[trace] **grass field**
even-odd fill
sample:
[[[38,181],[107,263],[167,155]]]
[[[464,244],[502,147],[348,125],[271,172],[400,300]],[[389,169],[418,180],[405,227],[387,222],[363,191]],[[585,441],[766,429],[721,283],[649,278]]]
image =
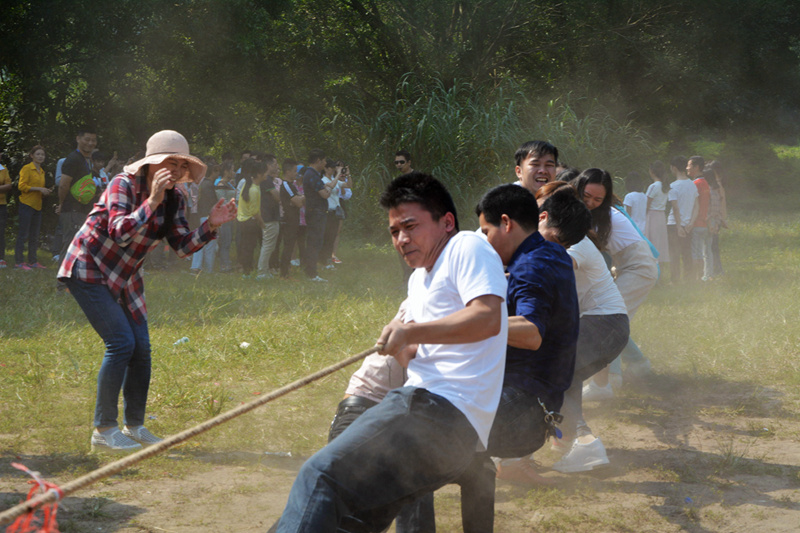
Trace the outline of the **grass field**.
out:
[[[498,483],[496,531],[656,531],[796,531],[800,526],[800,263],[800,212],[785,198],[763,203],[773,209],[731,214],[730,229],[721,236],[725,276],[708,284],[658,285],[631,325],[634,337],[653,364],[654,375],[639,383],[627,383],[613,401],[587,405],[587,419],[606,444],[613,465],[589,474],[547,474],[560,482],[556,488],[524,488]],[[261,284],[231,275],[191,276],[182,261],[167,272],[148,272],[145,277],[154,365],[148,410],[148,427],[161,436],[174,433],[370,346],[403,297],[398,260],[391,248],[344,243],[340,255],[346,262],[329,276],[329,284],[269,281]],[[343,371],[195,439],[176,452],[141,465],[76,496],[59,515],[62,531],[263,531],[279,513],[299,460],[325,444],[328,425],[353,368]],[[61,484],[108,461],[106,457],[88,454],[96,378],[103,346],[70,295],[56,293],[53,268],[38,272],[0,270],[0,511],[16,503],[26,489],[24,477],[8,465],[15,457]],[[437,494],[439,531],[460,531],[457,490],[449,486]],[[547,449],[536,454],[545,468],[558,458]],[[270,454],[290,451],[291,459]],[[185,335],[189,343],[172,344]]]

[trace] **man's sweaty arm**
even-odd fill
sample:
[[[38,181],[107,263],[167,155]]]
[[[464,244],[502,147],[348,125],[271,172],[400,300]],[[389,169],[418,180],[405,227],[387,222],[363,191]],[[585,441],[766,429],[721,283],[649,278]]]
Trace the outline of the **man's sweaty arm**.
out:
[[[376,344],[382,344],[384,347],[380,354],[397,356],[405,346],[412,344],[456,344],[478,342],[500,333],[503,299],[495,295],[483,295],[468,302],[466,307],[446,317],[434,321],[423,323],[410,322],[404,323],[395,319],[386,326]],[[403,360],[397,359],[402,364]]]

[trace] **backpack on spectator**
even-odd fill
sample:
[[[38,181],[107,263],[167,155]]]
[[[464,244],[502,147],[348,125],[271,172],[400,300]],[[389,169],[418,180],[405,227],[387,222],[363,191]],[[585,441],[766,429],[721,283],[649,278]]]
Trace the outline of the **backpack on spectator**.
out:
[[[92,173],[91,172],[78,180],[70,186],[70,192],[75,199],[82,204],[86,204],[92,201],[95,196],[97,187],[94,181]]]

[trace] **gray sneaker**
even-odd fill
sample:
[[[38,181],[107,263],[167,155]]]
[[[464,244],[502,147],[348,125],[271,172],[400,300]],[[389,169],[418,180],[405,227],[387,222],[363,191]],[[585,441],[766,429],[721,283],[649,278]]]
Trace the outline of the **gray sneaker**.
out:
[[[94,429],[91,439],[91,449],[96,452],[127,453],[142,449],[142,445],[136,442],[124,434],[116,427],[101,433]]]
[[[163,439],[157,437],[143,426],[135,426],[130,428],[126,426],[122,431],[122,434],[145,447],[151,445],[161,442]]]

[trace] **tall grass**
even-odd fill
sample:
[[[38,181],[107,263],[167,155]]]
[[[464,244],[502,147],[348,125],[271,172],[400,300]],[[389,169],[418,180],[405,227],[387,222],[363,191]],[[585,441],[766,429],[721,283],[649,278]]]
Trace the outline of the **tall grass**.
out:
[[[564,158],[571,164],[601,166],[622,171],[637,161],[641,163],[652,150],[646,135],[629,122],[620,122],[595,102],[562,100],[541,105],[528,99],[522,88],[510,79],[502,79],[495,85],[476,85],[455,80],[449,83],[439,80],[427,84],[408,74],[398,84],[394,101],[381,107],[377,113],[365,109],[362,115],[337,117],[337,143],[343,138],[351,141],[340,146],[355,155],[356,195],[354,199],[354,219],[362,229],[372,227],[362,223],[380,215],[374,200],[397,172],[392,165],[394,152],[402,148],[411,151],[414,169],[432,174],[447,185],[465,222],[469,222],[478,199],[491,186],[515,180],[513,155],[517,147],[525,141],[536,139],[549,140],[558,146]]]

